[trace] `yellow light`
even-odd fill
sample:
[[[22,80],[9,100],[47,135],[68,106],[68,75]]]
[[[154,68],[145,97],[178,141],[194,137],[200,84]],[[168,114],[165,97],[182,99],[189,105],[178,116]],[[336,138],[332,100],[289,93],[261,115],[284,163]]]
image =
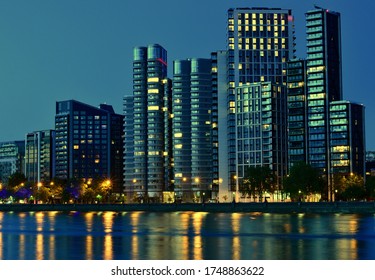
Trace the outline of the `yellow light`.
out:
[[[159,89],[148,89],[148,93],[151,94],[158,94],[159,93]]]
[[[159,110],[159,106],[148,106],[148,111],[154,111]]]
[[[184,135],[181,133],[175,133],[174,136],[176,138],[180,138]]]
[[[147,81],[150,82],[159,82],[159,78],[157,77],[150,77],[150,79],[149,77]]]

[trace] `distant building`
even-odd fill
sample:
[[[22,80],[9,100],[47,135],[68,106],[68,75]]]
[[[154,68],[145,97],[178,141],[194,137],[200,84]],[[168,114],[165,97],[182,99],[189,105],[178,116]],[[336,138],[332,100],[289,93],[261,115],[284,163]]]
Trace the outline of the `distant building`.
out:
[[[23,173],[24,171],[25,144],[25,141],[18,141],[2,142],[0,144],[0,182],[6,184],[7,184],[10,176],[15,173]]]
[[[366,151],[366,159],[365,163],[366,167],[366,176],[375,176],[375,151]]]
[[[55,175],[55,130],[43,130],[29,133],[26,135],[25,146],[25,175],[28,181],[36,183],[41,182],[45,182],[49,183]]]
[[[56,141],[56,177],[64,179],[82,179],[107,178],[111,180],[114,192],[122,192],[123,178],[123,116],[115,113],[111,106],[103,104],[98,107],[94,107],[74,100],[56,102],[56,115],[55,119]]]

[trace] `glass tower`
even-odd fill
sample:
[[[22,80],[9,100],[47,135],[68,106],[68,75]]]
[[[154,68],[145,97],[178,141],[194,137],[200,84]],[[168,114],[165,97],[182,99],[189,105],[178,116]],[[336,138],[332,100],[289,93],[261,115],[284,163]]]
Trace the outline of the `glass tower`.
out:
[[[55,150],[55,130],[46,130],[42,131],[38,131],[26,134],[25,149],[25,175],[28,181],[36,183],[41,182],[50,182],[55,175],[55,158],[54,154]]]
[[[167,52],[161,45],[156,44],[146,47],[138,47],[134,48],[133,64],[133,107],[134,117],[133,121],[134,157],[131,164],[134,164],[133,178],[130,185],[124,186],[135,191],[137,196],[146,200],[151,199],[158,202],[162,196],[162,192],[170,182],[165,182],[166,174],[165,176],[166,168],[165,164],[167,151],[165,151],[165,138],[166,134],[165,119],[167,109],[164,102],[168,102],[170,91],[168,88],[171,84],[167,78]],[[126,184],[131,182],[127,177]],[[129,163],[125,162],[125,166]]]
[[[272,84],[270,81],[241,86],[236,88],[236,92],[237,144],[237,173],[238,178],[243,178],[246,167],[266,166],[270,168],[277,177],[277,186],[280,186],[282,178],[286,175],[287,167],[286,101],[286,90],[285,86]]]
[[[203,201],[212,196],[213,190],[216,197],[218,191],[217,186],[218,181],[217,160],[217,141],[217,98],[214,97],[212,91],[212,64],[211,59],[197,59],[193,58],[188,60],[174,60],[173,92],[172,105],[173,118],[172,122],[173,144],[174,168],[174,180],[177,196],[185,200]]]
[[[227,103],[228,120],[227,123],[228,167],[229,166],[228,182],[233,191],[236,183],[236,120],[235,116],[236,110],[236,102],[235,87],[257,82],[271,82],[275,84],[286,85],[286,65],[287,61],[294,57],[294,25],[291,10],[281,9],[253,8],[237,8],[228,10],[227,35]]]
[[[319,169],[323,174],[327,175],[330,170],[329,147],[330,142],[329,135],[329,128],[330,124],[329,115],[329,102],[334,101],[342,100],[341,57],[340,14],[324,9],[316,7],[316,9],[306,13],[307,51],[307,109],[308,131],[308,144],[309,150],[308,155],[308,162],[314,167]]]
[[[291,168],[295,163],[302,162],[307,162],[307,150],[308,152],[307,143],[308,145],[307,136],[307,122],[306,118],[307,114],[306,82],[306,60],[294,59],[287,62],[287,93],[288,129],[288,167]]]
[[[364,177],[365,175],[365,168],[364,164],[365,160],[365,142],[364,137],[365,133],[364,128],[364,105],[354,103],[347,101],[332,101],[329,108],[330,120],[330,163],[333,174],[349,175],[354,173]]]

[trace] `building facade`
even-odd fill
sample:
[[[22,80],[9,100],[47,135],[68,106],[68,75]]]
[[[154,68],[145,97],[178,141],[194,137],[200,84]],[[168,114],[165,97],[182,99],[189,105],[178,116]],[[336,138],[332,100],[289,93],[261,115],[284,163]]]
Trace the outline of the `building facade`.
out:
[[[308,144],[309,142],[307,136],[307,103],[306,80],[307,76],[306,71],[306,60],[294,59],[287,62],[287,100],[288,122],[287,128],[288,132],[288,165],[289,169],[295,164],[299,162],[303,162],[307,163]]]
[[[111,180],[112,187],[114,192],[122,192],[123,178],[123,116],[115,114],[111,106],[103,104],[99,107],[95,107],[73,100],[56,102],[55,130],[56,134],[56,177],[63,179],[84,179],[105,178]]]
[[[308,154],[308,163],[315,168],[319,169],[326,176],[331,168],[329,155],[330,137],[329,128],[330,124],[329,103],[332,101],[338,101],[342,100],[341,54],[340,14],[326,9],[315,7],[317,8],[306,13],[307,51],[307,97],[308,145],[309,149]]]
[[[171,82],[167,77],[167,52],[161,45],[156,44],[146,47],[138,47],[134,48],[133,57],[133,100],[132,109],[134,114],[132,122],[129,118],[126,120],[131,122],[134,130],[131,136],[133,139],[133,145],[129,139],[125,140],[129,148],[135,150],[131,159],[129,152],[125,160],[125,189],[132,196],[137,196],[143,200],[161,201],[163,192],[171,187],[172,182],[166,182],[166,179],[171,177],[170,173],[166,174],[168,168],[170,168],[170,155],[165,149],[166,145],[170,140],[167,135],[171,134],[165,129],[171,129],[166,124],[171,116],[168,113],[169,109],[165,107],[171,99]],[[126,129],[126,133],[130,133],[127,127]]]
[[[345,175],[356,174],[365,177],[365,141],[364,137],[365,133],[365,119],[364,115],[365,111],[363,105],[346,101],[332,101],[329,108],[330,118],[330,156],[331,174],[341,174]]]
[[[217,96],[213,95],[212,86],[212,63],[211,59],[194,59],[178,60],[174,61],[173,78],[172,112],[173,116],[172,123],[174,170],[174,180],[176,195],[184,200],[204,201],[210,198],[218,196],[218,159],[217,150],[218,144],[217,135]]]
[[[235,88],[244,85],[251,83],[264,82],[271,82],[275,84],[286,85],[286,62],[294,57],[294,33],[293,18],[291,10],[279,9],[257,8],[237,8],[228,10],[227,35],[227,103],[228,120],[227,122],[228,156],[228,178],[229,188],[233,190],[237,183],[236,176],[236,99]]]
[[[45,130],[41,131],[37,131],[26,134],[25,147],[25,175],[28,181],[35,183],[43,182],[48,183],[52,180],[55,175],[55,130]]]
[[[12,141],[8,142],[1,142],[0,145],[0,183],[7,184],[10,176],[15,173],[23,173],[24,171],[25,144],[25,141]]]
[[[287,173],[287,129],[286,98],[286,87],[282,85],[269,82],[255,83],[242,86],[236,88],[236,121],[237,163],[237,177],[239,181],[243,178],[247,167],[267,166],[276,176],[276,185],[280,187],[282,179]]]

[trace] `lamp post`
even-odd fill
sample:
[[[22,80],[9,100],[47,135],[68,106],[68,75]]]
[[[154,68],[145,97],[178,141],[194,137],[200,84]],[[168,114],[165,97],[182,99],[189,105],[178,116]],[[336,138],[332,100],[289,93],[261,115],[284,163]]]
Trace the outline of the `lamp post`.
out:
[[[200,194],[199,181],[200,183],[200,178],[198,177],[197,176],[194,180],[195,184],[196,183],[198,190],[199,188],[199,192]]]
[[[38,204],[38,202],[39,196],[38,198],[40,189],[42,187],[42,183],[40,182],[38,182],[37,185],[37,190],[35,195],[36,199],[36,204]]]

